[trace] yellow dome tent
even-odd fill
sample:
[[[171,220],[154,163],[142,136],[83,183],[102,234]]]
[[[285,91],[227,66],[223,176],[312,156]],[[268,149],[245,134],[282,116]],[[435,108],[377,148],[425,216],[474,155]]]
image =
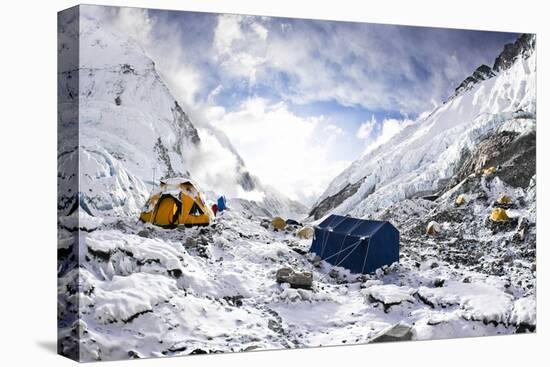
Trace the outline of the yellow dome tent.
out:
[[[198,191],[190,180],[174,178],[165,180],[160,182],[159,190],[150,197],[146,203],[140,215],[140,220],[144,222],[151,223],[163,227],[171,227],[179,225],[185,225],[189,226],[198,225],[209,225],[212,215],[211,211],[204,203]]]
[[[507,221],[509,218],[505,210],[501,208],[494,208],[491,214],[490,219],[494,221]]]
[[[497,202],[501,204],[509,204],[513,201],[512,200],[509,196],[505,195],[502,195],[502,196],[498,198]]]
[[[297,231],[296,234],[299,238],[304,239],[309,239],[313,238],[314,234],[314,229],[310,226],[304,226],[304,227]]]
[[[283,218],[279,217],[275,217],[274,219],[273,217],[272,223],[273,227],[278,230],[283,230],[286,226],[286,222]]]
[[[455,201],[456,205],[461,206],[459,205],[463,205],[466,202],[465,199],[464,195],[460,194],[456,199]]]
[[[488,175],[490,175],[496,173],[497,170],[496,167],[492,166],[491,167],[484,169],[483,170],[483,174],[487,176]]]

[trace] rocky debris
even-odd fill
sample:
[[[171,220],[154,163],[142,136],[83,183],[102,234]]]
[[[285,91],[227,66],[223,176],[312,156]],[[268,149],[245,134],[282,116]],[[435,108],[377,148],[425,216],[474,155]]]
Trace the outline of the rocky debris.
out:
[[[261,347],[256,345],[252,345],[248,346],[241,351],[247,352],[252,351],[259,349],[261,349]]]
[[[174,354],[172,353],[177,353],[182,352],[187,350],[187,346],[183,343],[179,342],[181,343],[177,343],[168,348],[167,351],[164,351],[163,354],[168,354],[168,352]]]
[[[285,234],[292,234],[296,235],[296,233],[300,228],[300,226],[292,224],[286,224],[286,226],[284,229]]]
[[[411,295],[415,292],[412,288],[406,287],[401,287],[394,284],[383,284],[379,285],[373,285],[365,289],[362,293],[366,295],[369,301],[374,303],[378,302],[382,304],[384,308],[384,312],[389,312],[390,308],[405,302],[415,303],[415,298]]]
[[[154,311],[151,309],[148,309],[141,311],[131,315],[130,316],[126,318],[121,320],[124,324],[127,324],[131,322],[140,316],[148,313],[152,313]],[[109,322],[113,323],[117,321],[118,320],[111,319],[106,321]]]
[[[434,285],[434,287],[443,287],[444,283],[445,283],[445,279],[441,278],[436,278],[433,283]]]
[[[313,274],[310,272],[295,272],[292,268],[285,267],[278,270],[276,274],[276,281],[279,283],[289,283],[292,288],[311,289],[313,281]]]
[[[507,210],[507,209],[511,209],[516,207],[516,205],[513,200],[509,196],[505,195],[503,195],[493,202],[492,206],[495,208],[499,208]]]
[[[340,275],[339,271],[335,269],[331,269],[328,274],[330,278],[334,279],[338,279]]]
[[[506,210],[515,208],[517,206],[513,203],[504,203],[500,202],[497,200],[498,201],[494,201],[492,205],[495,208],[499,208],[504,209]]]
[[[501,209],[502,211],[497,212],[493,212],[490,216],[486,218],[485,223],[486,227],[490,229],[494,233],[511,231],[517,226],[518,222],[518,218],[509,218],[506,214],[505,216],[501,213],[505,210]]]
[[[489,176],[497,174],[499,178],[510,186],[526,188],[536,171],[536,165],[534,164],[536,157],[536,136],[535,132],[522,135],[512,131],[503,131],[499,132],[493,132],[489,134],[478,143],[473,151],[464,151],[465,158],[459,167],[456,174],[448,183],[443,191],[448,191],[473,173],[484,173],[484,168]]]
[[[243,305],[243,302],[244,296],[240,295],[237,295],[233,296],[226,296],[222,298],[230,305],[230,306],[239,307]]]
[[[467,269],[489,275],[500,276],[511,274],[521,274],[521,280],[515,275],[516,281],[515,285],[524,289],[532,289],[535,285],[535,279],[527,273],[536,256],[536,236],[530,225],[523,224],[519,228],[519,220],[524,217],[530,219],[534,209],[534,189],[513,188],[500,179],[500,175],[508,169],[505,167],[488,177],[479,174],[471,174],[455,186],[441,193],[441,195],[427,211],[421,206],[425,201],[419,198],[406,201],[392,206],[390,211],[384,211],[384,219],[394,222],[400,230],[401,239],[400,262],[412,260],[418,269],[430,268],[429,258],[436,258],[443,267],[451,263],[454,269]],[[492,221],[490,217],[493,202],[488,200],[489,196],[494,197],[497,192],[505,193],[513,200],[514,208],[508,219],[501,221]],[[432,221],[439,223],[443,229],[443,234],[426,235],[427,225]],[[468,201],[468,205],[456,206],[453,199],[462,194]],[[400,215],[402,207],[409,212],[405,215]],[[498,238],[493,238],[498,232]]]
[[[194,250],[198,256],[205,258],[210,258],[211,254],[210,255],[209,245],[213,240],[212,235],[209,231],[208,234],[200,234],[197,236],[190,236],[186,238],[183,245],[186,249],[190,250]],[[206,233],[205,231],[201,233]]]
[[[184,245],[186,248],[193,249],[197,247],[197,240],[193,237],[187,237]]]
[[[182,270],[177,268],[175,269],[171,269],[167,270],[168,274],[173,277],[177,279],[178,278],[180,278],[183,274]]]
[[[146,228],[143,229],[137,232],[137,234],[138,236],[146,238],[150,238],[151,236],[151,232]]]
[[[95,258],[100,261],[107,262],[109,261],[113,253],[113,251],[109,250],[105,250],[98,248],[93,248],[90,246],[88,246],[87,249],[88,254],[92,255]]]
[[[198,348],[196,349],[195,349],[188,354],[190,355],[194,355],[205,354],[212,353],[212,351],[206,351],[202,349]]]
[[[289,248],[293,249],[292,250],[300,255],[306,255],[308,254],[308,250],[300,247],[293,246]]]
[[[302,226],[302,223],[299,222],[293,219],[287,219],[286,222],[287,225],[291,225],[298,226],[298,227]]]
[[[372,343],[387,342],[406,341],[411,341],[414,337],[413,327],[408,325],[400,323],[389,327],[381,331],[369,341]]]
[[[312,263],[314,267],[319,268],[321,266],[321,262],[322,260],[320,256],[316,255],[312,260]]]
[[[142,358],[139,354],[138,352],[131,350],[129,351],[128,352],[128,358],[131,359],[138,359]]]
[[[264,229],[269,229],[269,227],[271,223],[271,221],[270,220],[266,218],[262,218],[260,223],[261,227],[266,228]]]
[[[525,240],[528,229],[530,224],[528,219],[523,217],[522,217],[518,220],[518,224],[516,230],[516,231],[513,236],[513,240],[516,242],[521,242]]]

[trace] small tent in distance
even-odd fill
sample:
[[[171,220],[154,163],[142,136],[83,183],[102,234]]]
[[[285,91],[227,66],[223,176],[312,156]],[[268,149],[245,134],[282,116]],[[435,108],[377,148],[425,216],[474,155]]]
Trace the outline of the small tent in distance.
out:
[[[315,227],[315,233],[310,252],[314,253],[332,265],[344,267],[354,273],[371,273],[382,266],[391,264],[399,261],[399,232],[390,222],[384,221],[365,220],[337,215],[331,215]]]
[[[209,225],[211,220],[212,214],[210,210],[203,201],[199,192],[194,184],[190,180],[182,178],[172,178],[160,182],[159,190],[151,195],[144,207],[140,216],[140,221],[151,223],[163,227],[173,227],[179,225],[193,226],[196,225]]]

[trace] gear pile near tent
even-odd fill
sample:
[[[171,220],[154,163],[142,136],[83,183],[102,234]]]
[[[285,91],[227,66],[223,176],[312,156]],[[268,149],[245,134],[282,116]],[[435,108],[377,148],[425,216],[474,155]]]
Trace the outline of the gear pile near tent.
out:
[[[399,232],[391,223],[384,221],[364,220],[336,215],[331,215],[315,227],[315,235],[310,250],[324,260],[335,266],[341,266],[355,273],[371,273],[383,266],[399,261]]]
[[[168,228],[180,225],[192,226],[197,225],[209,225],[213,215],[202,199],[200,194],[196,187],[189,179],[181,178],[172,178],[160,182],[160,186],[158,191],[153,193],[146,203],[140,215],[140,220],[149,223]]]
[[[217,208],[219,212],[222,212],[227,209],[227,205],[225,196],[221,195],[217,200]]]

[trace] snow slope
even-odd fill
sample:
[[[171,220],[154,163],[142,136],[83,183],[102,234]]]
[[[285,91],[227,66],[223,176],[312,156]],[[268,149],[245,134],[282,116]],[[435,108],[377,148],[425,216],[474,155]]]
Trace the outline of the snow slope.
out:
[[[79,108],[79,199],[81,207],[92,216],[135,216],[145,202],[155,182],[161,178],[189,176],[196,180],[208,199],[214,199],[220,194],[254,201],[275,214],[296,215],[296,211],[304,213],[306,209],[273,190],[264,186],[248,172],[244,162],[224,134],[205,124],[198,129],[175,99],[155,68],[155,64],[146,54],[139,44],[114,26],[96,19],[92,6],[80,6],[79,65],[63,65],[60,69],[60,126],[75,122],[76,116],[70,114],[71,108],[63,102],[78,98]],[[69,87],[76,78],[78,72],[78,86]],[[62,33],[61,37],[77,37]],[[61,46],[60,53],[69,52]],[[60,151],[60,160],[64,159]]]
[[[500,71],[496,76],[473,79],[448,101],[435,109],[429,116],[420,118],[386,143],[352,163],[347,169],[334,179],[314,207],[325,204],[324,210],[313,211],[316,220],[329,212],[360,217],[366,217],[398,201],[418,195],[437,193],[453,175],[458,168],[464,156],[474,149],[479,141],[488,134],[505,124],[518,118],[534,121],[536,112],[536,56],[534,50],[534,38],[532,38],[531,49],[519,54],[509,68]],[[351,188],[357,189],[350,195],[337,195]],[[530,126],[534,129],[534,123]]]

